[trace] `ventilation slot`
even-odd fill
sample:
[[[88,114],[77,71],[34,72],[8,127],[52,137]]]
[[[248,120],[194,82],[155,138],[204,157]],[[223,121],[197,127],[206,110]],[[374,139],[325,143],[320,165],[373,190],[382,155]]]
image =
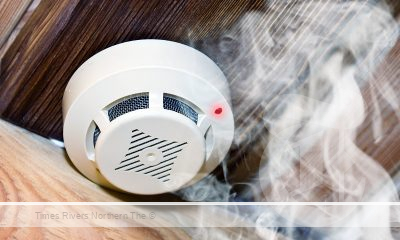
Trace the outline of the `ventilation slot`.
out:
[[[118,117],[132,111],[149,108],[149,99],[148,92],[144,94],[136,95],[120,102],[110,108],[109,107],[108,114],[109,120],[112,121]]]
[[[187,142],[181,143],[173,141],[162,140],[135,129],[132,132],[130,144],[125,157],[115,169],[117,171],[131,171],[150,176],[162,182],[166,182],[170,180],[170,176],[174,162],[182,151]],[[147,149],[151,149],[152,155],[157,155],[158,152],[162,159],[157,165],[149,165],[144,161],[142,153]]]
[[[101,132],[101,131],[97,125],[95,125],[95,129],[93,135],[93,144],[95,147],[98,138]]]
[[[187,117],[197,124],[198,120],[198,113],[191,107],[187,104],[175,98],[168,96],[164,96],[163,99],[163,108],[169,110],[174,111],[183,115]]]

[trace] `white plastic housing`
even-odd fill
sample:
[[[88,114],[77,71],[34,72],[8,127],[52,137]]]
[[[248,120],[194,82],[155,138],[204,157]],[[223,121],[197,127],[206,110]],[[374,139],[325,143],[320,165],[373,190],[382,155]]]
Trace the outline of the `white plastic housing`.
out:
[[[87,177],[97,183],[107,187],[137,194],[157,194],[177,190],[200,179],[211,172],[224,158],[232,142],[234,127],[227,82],[223,74],[216,64],[205,55],[195,49],[178,43],[161,40],[139,40],[115,45],[98,53],[85,62],[74,74],[67,85],[63,100],[64,132],[64,141],[67,152],[74,165]]]

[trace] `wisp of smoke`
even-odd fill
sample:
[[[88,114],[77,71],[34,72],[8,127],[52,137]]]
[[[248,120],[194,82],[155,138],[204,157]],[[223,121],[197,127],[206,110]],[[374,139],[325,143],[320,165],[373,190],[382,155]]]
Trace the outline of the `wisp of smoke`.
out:
[[[360,150],[356,144],[357,129],[369,114],[373,116],[372,126],[375,143],[385,137],[382,131],[382,117],[377,98],[384,99],[400,118],[399,98],[390,83],[374,79],[373,72],[399,38],[399,27],[386,4],[376,1],[267,1],[265,12],[249,12],[230,30],[217,41],[205,42],[200,46],[222,66],[230,82],[236,124],[235,147],[240,148],[252,141],[264,130],[268,131],[267,141],[257,176],[248,185],[259,185],[262,192],[253,197],[258,201],[313,202],[354,202],[377,201],[385,202],[398,201],[397,190],[388,173],[373,159]],[[262,237],[266,222],[276,221],[277,217],[271,217],[271,212],[296,226],[308,226],[312,227],[327,226],[344,219],[355,227],[338,231],[333,229],[324,231],[332,239],[391,239],[390,223],[399,220],[398,210],[388,206],[377,210],[370,206],[356,206],[352,208],[340,206],[321,207],[315,206],[285,206],[280,208],[255,207],[246,219],[260,223],[258,231]],[[219,182],[213,175],[204,180],[177,193],[184,199],[192,201],[231,201],[232,184]],[[362,228],[363,224],[371,220],[384,223],[381,228],[368,231]],[[363,90],[367,88],[372,97],[368,102],[363,97]],[[372,113],[366,111],[366,105],[372,105]],[[294,231],[285,233],[293,238]]]

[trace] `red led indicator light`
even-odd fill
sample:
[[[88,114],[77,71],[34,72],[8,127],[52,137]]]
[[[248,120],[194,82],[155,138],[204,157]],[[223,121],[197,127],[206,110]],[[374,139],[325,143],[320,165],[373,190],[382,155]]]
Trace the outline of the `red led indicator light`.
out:
[[[222,113],[223,109],[221,107],[217,107],[214,111],[214,112],[216,115],[220,115]]]
[[[224,111],[222,106],[218,104],[219,105],[214,106],[212,109],[212,113],[215,118],[221,118],[223,115],[223,111]]]

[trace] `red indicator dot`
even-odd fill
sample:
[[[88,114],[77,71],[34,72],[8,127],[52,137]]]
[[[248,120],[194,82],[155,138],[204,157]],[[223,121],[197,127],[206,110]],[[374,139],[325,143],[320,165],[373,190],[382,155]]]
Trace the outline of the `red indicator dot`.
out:
[[[222,113],[223,109],[221,107],[217,107],[214,111],[214,112],[216,115],[220,115]]]
[[[224,113],[224,105],[217,103],[213,105],[212,106],[209,113],[211,113],[209,114],[215,118],[215,119],[219,119],[223,118],[225,114]]]

